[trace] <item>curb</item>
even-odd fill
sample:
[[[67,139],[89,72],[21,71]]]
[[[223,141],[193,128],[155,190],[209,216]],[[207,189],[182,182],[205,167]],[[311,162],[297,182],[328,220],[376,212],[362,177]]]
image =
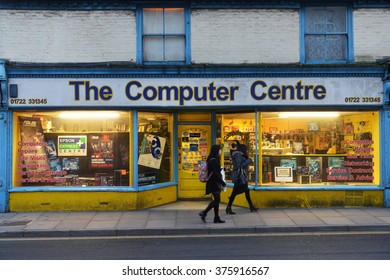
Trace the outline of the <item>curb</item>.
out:
[[[370,232],[374,231],[379,232],[390,232],[390,225],[375,225],[371,226],[365,225],[347,226],[344,225],[340,226],[323,226],[291,227],[254,227],[232,228],[216,228],[194,229],[189,228],[177,229],[122,229],[100,230],[76,230],[54,231],[6,231],[0,232],[0,240],[6,238],[55,238],[88,237],[103,237],[136,236],[159,236],[182,235],[220,235],[243,234],[250,234],[295,233],[308,233],[339,232]]]

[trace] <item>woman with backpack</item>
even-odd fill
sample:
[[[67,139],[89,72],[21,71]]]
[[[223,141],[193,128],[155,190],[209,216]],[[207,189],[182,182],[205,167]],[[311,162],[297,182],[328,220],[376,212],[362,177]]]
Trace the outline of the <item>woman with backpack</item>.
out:
[[[252,159],[248,155],[248,146],[241,144],[237,141],[236,145],[237,149],[232,152],[233,169],[232,174],[232,182],[234,182],[234,186],[226,209],[226,214],[236,214],[232,211],[231,207],[236,196],[236,195],[244,192],[245,196],[250,208],[250,211],[253,212],[257,211],[257,208],[255,208],[251,200],[250,193],[248,186],[241,188],[235,183],[237,178],[239,174],[240,169],[242,169],[246,177],[248,173],[248,166],[252,163]],[[245,180],[248,181],[248,178]]]
[[[206,185],[206,195],[211,193],[213,199],[208,205],[205,210],[200,212],[199,215],[202,221],[206,222],[205,218],[206,218],[208,212],[213,208],[214,210],[214,223],[225,223],[225,221],[220,219],[219,214],[219,205],[221,197],[221,187],[227,186],[222,178],[221,171],[220,159],[221,155],[221,147],[218,145],[212,145],[209,155],[207,159],[208,179]]]

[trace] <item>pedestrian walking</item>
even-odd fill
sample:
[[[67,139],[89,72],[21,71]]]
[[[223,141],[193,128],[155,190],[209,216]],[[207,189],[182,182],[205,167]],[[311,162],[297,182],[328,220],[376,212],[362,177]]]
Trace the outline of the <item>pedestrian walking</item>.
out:
[[[234,185],[226,210],[226,214],[236,214],[232,211],[231,207],[234,201],[235,197],[239,194],[244,193],[247,201],[249,205],[250,211],[253,212],[258,211],[253,204],[250,195],[250,191],[247,184],[243,187],[238,186],[236,182],[240,171],[246,176],[246,182],[248,182],[248,176],[247,178],[248,171],[248,167],[253,161],[248,155],[248,148],[245,144],[241,144],[237,141],[236,145],[237,149],[232,152],[233,169],[232,172],[232,181]]]
[[[221,171],[220,159],[221,155],[221,147],[218,145],[213,145],[210,150],[209,157],[208,155],[207,161],[208,175],[208,179],[206,183],[206,195],[212,193],[212,201],[208,205],[205,210],[200,212],[199,215],[204,223],[206,222],[205,218],[206,218],[208,212],[212,209],[214,209],[214,223],[225,223],[225,221],[220,219],[219,214],[219,206],[221,198],[221,190],[226,184],[222,178]]]

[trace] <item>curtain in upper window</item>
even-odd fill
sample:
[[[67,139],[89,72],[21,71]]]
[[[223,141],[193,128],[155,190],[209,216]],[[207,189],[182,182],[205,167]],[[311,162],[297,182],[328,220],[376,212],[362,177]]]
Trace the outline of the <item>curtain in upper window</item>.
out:
[[[346,7],[306,7],[305,10],[304,35],[304,44],[305,62],[323,62],[327,63],[338,62],[348,62],[348,40],[349,40],[347,24],[348,24]]]

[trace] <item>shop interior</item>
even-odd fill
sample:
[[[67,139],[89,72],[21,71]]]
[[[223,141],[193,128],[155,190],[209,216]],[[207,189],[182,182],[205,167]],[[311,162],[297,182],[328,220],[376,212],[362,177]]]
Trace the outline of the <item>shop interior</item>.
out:
[[[16,116],[17,120],[15,129],[15,133],[18,140],[14,146],[14,152],[18,155],[14,167],[15,172],[14,181],[15,186],[31,186],[40,185],[63,186],[129,186],[129,113],[123,112],[94,111],[92,112],[72,111],[65,112],[47,112],[21,113]]]
[[[51,112],[27,112],[15,113],[14,139],[14,153],[16,159],[13,164],[14,176],[14,186],[130,186],[130,160],[131,151],[130,147],[132,135],[130,130],[131,116],[130,112],[116,111],[53,111]],[[173,176],[172,169],[171,145],[172,125],[172,113],[154,113],[138,112],[138,142],[139,146],[138,155],[138,186],[172,181]]]
[[[224,149],[223,160],[227,180],[232,169],[230,153],[235,139],[249,146],[249,154],[254,160],[258,154],[258,169],[255,160],[253,165],[249,167],[249,183],[265,186],[270,185],[300,185],[363,184],[379,184],[379,121],[377,112],[324,112],[268,112],[260,113],[258,126],[255,125],[256,121],[254,113],[223,114],[218,116],[218,120],[221,124],[218,132],[219,140]]]
[[[249,183],[254,186],[302,185],[369,184],[379,184],[379,112],[324,112],[235,112],[216,115],[217,142],[223,149],[221,163],[225,171],[226,181],[231,182],[231,172],[232,168],[231,153],[234,148],[232,144],[237,141],[248,146],[249,156],[254,160],[248,171]],[[131,159],[131,113],[126,111],[52,111],[48,112],[15,112],[13,178],[14,186],[129,186]],[[138,117],[138,181],[139,186],[172,181],[174,173],[172,155],[173,113],[139,112]],[[192,152],[190,141],[187,148]],[[192,166],[188,166],[192,171],[197,169]],[[203,147],[203,142],[197,145]],[[197,167],[199,162],[194,163]]]

